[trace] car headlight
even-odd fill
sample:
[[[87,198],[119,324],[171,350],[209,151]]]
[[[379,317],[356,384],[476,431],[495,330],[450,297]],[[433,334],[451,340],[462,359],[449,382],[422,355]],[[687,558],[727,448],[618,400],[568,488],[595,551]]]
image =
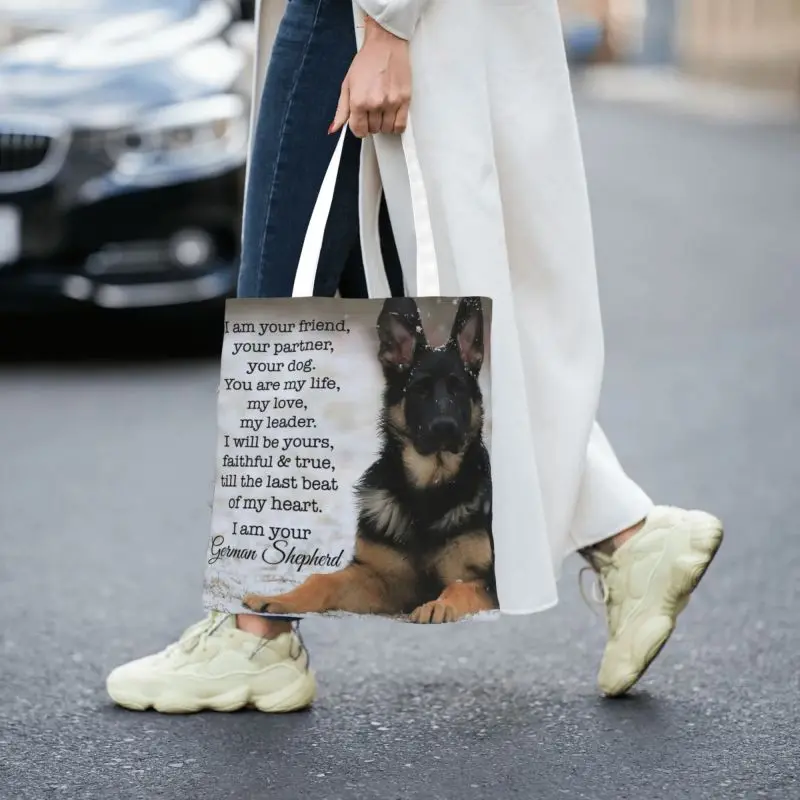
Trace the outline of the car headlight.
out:
[[[222,95],[183,103],[163,108],[149,114],[138,124],[111,134],[105,140],[105,150],[117,173],[129,179],[152,179],[163,173],[207,167],[245,157],[249,124],[247,104],[238,95]]]

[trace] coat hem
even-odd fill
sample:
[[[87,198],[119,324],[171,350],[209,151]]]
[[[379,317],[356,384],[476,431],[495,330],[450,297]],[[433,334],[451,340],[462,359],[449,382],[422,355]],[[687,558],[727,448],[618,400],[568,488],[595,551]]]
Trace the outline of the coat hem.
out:
[[[559,600],[557,597],[556,599],[544,605],[540,605],[532,609],[515,609],[511,610],[507,609],[500,609],[500,615],[507,616],[524,616],[538,614],[550,610],[559,604]]]

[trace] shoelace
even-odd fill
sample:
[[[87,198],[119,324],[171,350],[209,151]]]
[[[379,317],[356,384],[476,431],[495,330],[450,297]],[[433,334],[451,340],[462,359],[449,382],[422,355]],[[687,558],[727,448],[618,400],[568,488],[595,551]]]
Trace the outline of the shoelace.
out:
[[[585,566],[580,569],[578,575],[578,584],[580,593],[584,602],[594,615],[601,616],[598,606],[606,606],[609,596],[609,589],[599,573],[591,566]],[[590,596],[587,596],[585,589],[584,575],[588,573],[593,577],[591,584]]]
[[[202,621],[196,628],[178,642],[177,645],[184,653],[192,653],[198,646],[203,647],[209,638],[222,626],[231,615],[225,614],[211,615],[207,620]]]
[[[212,615],[212,616],[198,624],[196,628],[189,633],[171,648],[179,647],[184,653],[190,653],[198,647],[204,647],[208,639],[233,615],[221,613]],[[293,650],[289,653],[293,659],[298,659],[306,648],[299,629],[299,623],[293,627],[296,638],[296,654]],[[271,641],[266,637],[261,637],[258,644],[248,658],[252,659]]]
[[[299,620],[293,627],[295,638],[292,643],[294,645],[290,651],[290,658],[297,660],[305,649],[307,656],[307,665],[310,665],[310,656],[303,640],[300,630]],[[267,637],[262,637],[258,645],[248,658],[253,659],[270,641]]]

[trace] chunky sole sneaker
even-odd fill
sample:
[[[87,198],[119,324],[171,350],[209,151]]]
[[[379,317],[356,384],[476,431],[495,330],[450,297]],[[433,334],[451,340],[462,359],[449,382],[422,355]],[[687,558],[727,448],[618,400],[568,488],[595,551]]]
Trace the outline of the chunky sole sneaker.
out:
[[[609,637],[598,675],[598,685],[606,696],[613,697],[626,693],[641,677],[665,645],[675,628],[677,618],[687,605],[692,593],[706,572],[722,543],[723,527],[720,520],[702,511],[689,511],[668,507],[656,507],[649,515],[642,529],[610,555],[594,553],[591,560],[599,573],[604,593],[609,631]]]
[[[185,631],[178,641],[159,653],[130,662],[113,670],[106,680],[107,692],[113,701],[124,708],[140,711],[152,708],[161,713],[185,714],[208,710],[231,712],[250,706],[267,713],[282,713],[300,710],[309,707],[316,696],[316,680],[308,665],[308,653],[296,633],[285,633],[269,641],[238,629],[234,617],[213,614]]]

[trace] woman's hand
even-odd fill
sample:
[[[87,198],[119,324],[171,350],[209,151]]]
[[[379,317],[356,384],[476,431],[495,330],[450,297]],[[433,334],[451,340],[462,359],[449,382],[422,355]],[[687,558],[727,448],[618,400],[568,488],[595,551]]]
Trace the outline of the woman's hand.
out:
[[[411,92],[411,68],[408,42],[383,29],[372,18],[366,18],[364,43],[355,57],[342,85],[338,107],[329,133],[335,133],[347,122],[355,135],[362,139],[370,133],[401,133],[406,129]]]

